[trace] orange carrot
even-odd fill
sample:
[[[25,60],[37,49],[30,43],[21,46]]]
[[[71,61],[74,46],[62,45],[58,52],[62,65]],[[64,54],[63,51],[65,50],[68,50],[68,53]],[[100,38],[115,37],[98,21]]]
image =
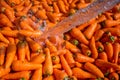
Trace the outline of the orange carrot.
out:
[[[44,48],[46,49],[44,50],[46,55],[46,57],[45,61],[43,65],[43,74],[44,76],[48,76],[52,74],[53,73],[53,69],[52,60],[50,54],[50,50],[48,48]]]
[[[12,9],[6,2],[5,0],[1,0],[0,3],[3,7],[10,9]]]
[[[51,55],[52,63],[54,64],[58,64],[60,61],[60,59],[58,55],[56,55],[57,53],[54,54],[53,52]]]
[[[115,79],[113,80],[119,80],[119,76],[118,73],[112,72],[111,74],[110,72],[109,79],[111,80]]]
[[[65,55],[65,58],[70,67],[73,67],[75,65],[75,61],[72,54],[68,49]]]
[[[53,2],[53,6],[54,12],[59,13],[60,12],[58,6],[56,2]]]
[[[112,60],[113,56],[113,47],[111,43],[106,43],[108,44],[104,44],[105,51],[108,57],[108,60]]]
[[[84,55],[80,53],[75,53],[74,57],[77,62],[93,62],[96,61],[92,58]]]
[[[9,73],[11,69],[9,68],[3,68],[3,66],[0,66],[0,77],[1,77]]]
[[[16,45],[14,44],[9,44],[7,48],[6,57],[5,61],[6,59],[5,64],[5,68],[9,68],[11,65],[14,59],[16,52]]]
[[[62,67],[60,63],[58,64],[53,65],[53,68],[56,69],[61,69]]]
[[[53,76],[49,76],[43,79],[44,80],[55,80]]]
[[[88,62],[86,62],[84,66],[84,68],[88,71],[92,73],[98,77],[104,78],[104,75],[98,67],[93,64],[92,64]]]
[[[95,39],[95,41],[97,41],[103,36],[104,32],[103,30],[99,30],[97,31],[96,31],[94,35]]]
[[[63,13],[66,13],[65,5],[63,1],[62,0],[58,0],[57,3],[58,6],[60,11]]]
[[[97,59],[95,62],[96,66],[101,67],[99,68],[104,68],[102,67],[107,68],[113,68],[115,70],[120,70],[120,66],[114,63],[103,61],[105,60]]]
[[[6,47],[2,44],[0,42],[0,65],[3,65],[5,61],[5,57]]]
[[[104,47],[102,43],[99,41],[98,41],[94,44],[96,44],[96,49],[97,47],[98,52],[103,52],[104,51]]]
[[[43,10],[38,10],[35,15],[37,17],[41,19],[47,19],[47,17],[46,12],[42,9]]]
[[[24,79],[28,80],[30,77],[30,71],[20,71],[22,72],[18,72],[10,73],[2,77],[4,79],[8,79],[10,80],[15,79],[13,80],[18,79]]]
[[[120,24],[120,22],[113,20],[105,20],[105,25],[106,27],[110,27],[115,26]]]
[[[90,73],[83,70],[79,68],[73,68],[72,71],[74,76],[78,78],[84,79],[89,78],[96,78],[96,76]]]
[[[115,13],[114,15],[114,19],[120,19],[120,13]]]
[[[84,65],[82,63],[76,62],[75,61],[75,66],[79,68],[80,68]]]
[[[18,31],[16,30],[10,30],[12,31],[8,30],[1,30],[0,33],[1,33],[6,36],[13,37],[17,37]]]
[[[2,41],[8,44],[9,42],[0,32],[0,41]]]
[[[42,3],[42,4],[45,10],[49,12],[52,12],[54,10],[45,2]]]
[[[106,61],[108,61],[108,57],[106,53],[104,52],[102,52],[98,54],[98,57],[103,60]]]
[[[13,61],[12,66],[12,70],[17,71],[22,71],[29,70],[33,70],[41,68],[43,66],[41,64],[37,64],[23,61],[17,60],[15,61]]]
[[[72,71],[70,67],[65,59],[63,55],[60,55],[60,59],[62,66],[66,73],[70,76],[72,75]]]
[[[53,73],[55,77],[56,80],[65,80],[68,76],[66,72],[56,69],[52,70],[55,71]]]
[[[106,20],[106,16],[105,15],[101,15],[97,20],[97,24],[98,23],[102,22]]]
[[[72,36],[77,39],[82,43],[86,44],[90,43],[88,41],[79,29],[75,28],[73,28],[70,33],[71,33]]]
[[[39,54],[31,59],[31,63],[36,63],[40,64],[44,62],[45,60],[45,54],[41,53],[39,53]],[[36,54],[37,54],[37,53],[36,52]]]
[[[26,55],[25,50],[25,42],[23,41],[19,41],[17,45],[17,49],[18,55],[19,60],[24,61],[25,59],[25,53]]]
[[[86,37],[87,39],[91,39],[91,38],[94,33],[97,26],[97,23],[95,22],[92,24],[86,29],[85,30],[83,33]]]
[[[30,61],[30,51],[29,46],[27,42],[25,42],[25,51],[26,55],[25,55],[27,60]]]
[[[118,43],[114,43],[113,46],[113,60],[115,64],[116,62],[117,64],[119,55],[120,49],[120,44]]]
[[[42,67],[34,71],[33,76],[32,74],[31,80],[42,80]]]

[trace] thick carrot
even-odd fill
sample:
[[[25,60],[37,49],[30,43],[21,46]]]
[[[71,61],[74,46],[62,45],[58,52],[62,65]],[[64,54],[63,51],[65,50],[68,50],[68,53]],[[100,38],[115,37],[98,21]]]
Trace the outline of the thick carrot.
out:
[[[97,26],[97,23],[95,22],[92,24],[86,29],[85,30],[83,33],[86,37],[87,39],[91,39],[91,38],[93,35]]]
[[[90,43],[88,41],[80,30],[76,28],[73,28],[70,33],[71,33],[72,36],[77,39],[82,43],[86,44]]]
[[[97,47],[98,52],[103,52],[104,51],[104,47],[102,43],[99,41],[98,41],[94,44],[96,44],[96,49]]]
[[[24,61],[16,60],[17,61],[13,61],[12,66],[12,70],[17,71],[22,71],[29,70],[33,70],[41,68],[43,66],[41,64],[37,64]]]
[[[5,57],[6,47],[2,44],[0,44],[0,65],[3,65],[5,61]]]
[[[71,43],[67,41],[65,41],[65,45],[66,49],[67,49],[73,52],[80,52],[80,49]]]
[[[120,24],[120,22],[119,22],[115,20],[105,20],[105,26],[108,27],[112,27]]]
[[[98,56],[98,54],[97,49],[95,43],[95,38],[93,36],[90,41],[90,44],[89,44],[92,54],[92,56],[95,60]]]
[[[0,30],[0,34],[1,33],[6,36],[13,37],[17,37],[18,31],[16,30]]]
[[[42,80],[42,67],[34,71],[33,76],[32,74],[31,80]]]
[[[0,41],[4,42],[8,44],[10,42],[3,36],[4,35],[0,33]]]
[[[96,78],[96,76],[90,73],[83,70],[79,68],[74,68],[72,69],[73,75],[77,78],[83,79],[90,78]]]
[[[52,63],[55,64],[59,64],[60,63],[60,59],[58,55],[56,54],[58,53],[52,53],[51,55]]]
[[[74,58],[77,62],[94,62],[95,61],[94,58],[89,57],[84,55],[80,53],[75,53]]]
[[[66,73],[70,76],[72,75],[72,71],[70,67],[65,59],[66,58],[62,55],[60,55],[60,58],[61,64]]]
[[[42,46],[30,38],[27,37],[26,39],[30,47],[33,52],[41,52],[42,47],[40,47]]]
[[[112,72],[111,74],[110,72],[109,79],[112,80],[119,80],[119,76],[118,73]]]
[[[32,63],[36,63],[40,64],[44,62],[45,60],[45,54],[42,53],[38,53],[40,54],[32,58],[30,62]]]
[[[110,43],[106,43],[108,44],[104,44],[105,51],[108,57],[108,60],[112,60],[113,56],[113,45]]]
[[[47,48],[45,48],[44,51],[46,55],[46,57],[45,61],[43,65],[43,75],[48,76],[52,74],[53,73],[53,69],[52,60],[50,54],[50,50]]]
[[[68,77],[67,73],[61,70],[55,69],[54,68],[53,73],[54,75],[56,80],[66,80],[64,79]]]
[[[95,62],[96,66],[101,67],[99,68],[104,68],[102,67],[107,68],[113,68],[115,70],[120,70],[120,66],[114,63],[103,61],[105,60],[97,59]]]
[[[104,78],[104,75],[98,67],[93,64],[89,62],[86,62],[84,66],[84,68],[88,71],[92,73],[98,77]]]
[[[3,66],[0,66],[0,77],[1,77],[9,73],[11,69],[9,68],[3,68]]]
[[[100,29],[101,30],[96,31],[94,35],[95,39],[95,41],[97,41],[103,36],[104,32],[104,31]]]
[[[104,52],[102,52],[98,54],[99,59],[101,59],[105,61],[108,61],[108,57],[106,53]]]
[[[54,10],[45,2],[42,3],[42,4],[45,10],[49,12],[52,12]]]
[[[73,67],[75,65],[75,61],[73,57],[73,55],[68,49],[65,55],[65,58],[70,67]]]
[[[2,77],[4,79],[8,79],[10,80],[15,79],[13,80],[18,79],[23,79],[23,78],[27,80],[30,78],[30,71],[20,71],[22,72],[18,72],[10,73]]]
[[[25,47],[25,42],[23,41],[19,41],[17,45],[17,49],[18,57],[19,60],[24,61],[25,59],[25,53],[26,55],[25,50],[26,52]]]
[[[5,64],[5,68],[9,68],[11,66],[15,56],[16,52],[17,48],[16,50],[16,45],[14,44],[9,44],[7,48],[6,57],[5,61],[6,59]]]
[[[113,61],[114,63],[118,63],[118,59],[120,50],[120,44],[118,43],[114,43],[113,46]]]
[[[66,11],[64,2],[62,0],[58,0],[57,3],[58,6],[60,11],[63,13],[64,13],[68,12]]]
[[[47,19],[47,17],[46,13],[44,9],[40,10],[38,10],[35,15],[37,17],[41,19]]]

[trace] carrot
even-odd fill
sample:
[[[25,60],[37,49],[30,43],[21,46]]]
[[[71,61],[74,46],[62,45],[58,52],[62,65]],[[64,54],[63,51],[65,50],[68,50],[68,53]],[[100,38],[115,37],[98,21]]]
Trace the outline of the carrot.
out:
[[[16,30],[0,30],[0,34],[1,33],[6,36],[13,37],[17,37],[18,31]]]
[[[6,57],[5,61],[6,59],[5,64],[5,68],[9,68],[11,66],[15,56],[16,52],[16,45],[14,44],[9,44],[7,48]]]
[[[100,67],[100,68],[104,67],[105,68],[113,68],[115,70],[120,70],[120,66],[114,63],[104,61],[104,60],[97,59],[95,62],[96,66]]]
[[[5,57],[6,47],[2,44],[0,42],[0,65],[3,65],[5,61]]]
[[[105,20],[105,25],[106,27],[110,27],[115,26],[120,24],[120,22],[113,20]]]
[[[70,33],[71,33],[72,36],[77,39],[82,43],[86,44],[86,46],[89,42],[88,41],[79,29],[75,28],[73,28]]]
[[[47,19],[47,16],[45,11],[43,10],[38,10],[35,15],[37,17],[41,19]]]
[[[94,58],[89,57],[84,55],[80,53],[75,53],[74,58],[77,62],[94,62],[95,61]]]
[[[98,57],[103,60],[106,61],[108,61],[108,57],[106,53],[104,52],[102,52],[98,54]]]
[[[32,74],[31,80],[42,80],[42,67],[34,71],[33,76]]]
[[[74,76],[77,78],[83,79],[90,78],[96,78],[96,76],[90,73],[83,70],[79,68],[74,68],[72,69],[73,75]]]
[[[65,59],[66,58],[62,55],[60,55],[60,58],[61,64],[66,73],[70,76],[72,75],[72,71],[70,67]]]
[[[90,41],[90,44],[89,44],[92,54],[92,56],[95,60],[98,56],[98,54],[97,49],[95,43],[95,38],[93,36]]]
[[[30,61],[30,51],[29,46],[27,42],[25,42],[25,55],[27,60]]]
[[[45,2],[42,3],[42,4],[45,10],[49,12],[52,12],[54,10]]]
[[[104,44],[105,51],[108,57],[108,60],[112,60],[113,56],[113,45],[110,43],[106,43],[108,44]]]
[[[17,61],[13,61],[12,66],[12,70],[15,71],[24,71],[27,70],[25,71],[29,70],[33,70],[41,68],[43,66],[41,64],[37,64],[24,61],[16,60]]]
[[[10,9],[12,9],[6,2],[5,0],[1,0],[0,3],[3,7]]]
[[[53,72],[54,75],[56,80],[65,80],[68,76],[66,72],[56,69],[54,69]]]
[[[83,54],[86,56],[91,56],[91,51],[87,45],[86,47],[86,45],[81,43],[80,45],[82,53]]]
[[[60,63],[58,64],[53,65],[53,68],[56,69],[61,69],[62,67]]]
[[[105,15],[101,15],[97,20],[97,23],[100,23],[106,20],[106,16]]]
[[[8,44],[9,42],[0,32],[0,41],[4,42]]]
[[[25,53],[26,55],[25,50],[26,52],[25,47],[25,42],[23,41],[19,41],[17,45],[17,49],[18,55],[19,60],[24,61],[25,59]]]
[[[9,41],[9,43],[14,44],[15,44],[15,41],[13,37],[7,37]]]
[[[3,68],[3,66],[0,66],[0,77],[1,77],[9,73],[11,69],[9,68]]]
[[[45,61],[43,65],[43,74],[44,76],[48,76],[52,74],[53,73],[53,69],[52,60],[50,54],[50,50],[47,48],[45,48],[44,51],[46,55],[46,57]]]
[[[59,56],[53,53],[51,55],[52,62],[53,64],[57,64],[60,63],[60,59]]]
[[[75,62],[75,66],[79,68],[83,67],[83,64],[78,62]]]
[[[118,59],[120,50],[120,44],[118,43],[114,43],[113,46],[113,59],[114,63],[118,63]]]
[[[77,6],[78,9],[84,8],[88,6],[90,4],[88,3],[78,3]]]
[[[73,57],[73,55],[68,49],[65,55],[65,58],[70,67],[71,67],[75,65],[75,61]]]
[[[113,80],[119,80],[119,76],[118,73],[112,72],[111,74],[110,72],[109,79],[111,80],[115,79]]]
[[[15,79],[27,79],[28,80],[30,77],[30,71],[20,71],[22,72],[18,72],[10,73],[2,77],[4,79],[10,79],[8,80]]]
[[[98,52],[103,52],[104,51],[104,47],[102,43],[99,41],[98,41],[94,44],[96,44],[96,49],[97,47]]]
[[[58,0],[57,3],[58,6],[60,11],[63,13],[64,13],[68,12],[66,11],[64,2],[62,0]]]
[[[29,5],[25,7],[22,11],[22,13],[27,14],[30,9],[32,5],[31,2]]]
[[[100,29],[101,30],[97,30],[94,35],[95,41],[101,40],[99,39],[103,36],[104,32],[104,31]]]
[[[104,75],[98,67],[93,64],[89,62],[86,62],[84,66],[84,68],[88,71],[92,73],[98,77],[104,78]]]
[[[53,8],[55,13],[59,13],[60,11],[56,2],[53,2]]]
[[[120,19],[120,13],[115,13],[114,15],[114,19]]]
[[[53,76],[49,76],[43,79],[44,80],[55,80]]]
[[[42,63],[45,61],[45,54],[41,53],[38,54],[38,55],[32,58],[30,62],[33,63],[41,64]]]
[[[71,43],[67,41],[65,41],[65,45],[66,49],[67,49],[73,52],[80,52],[79,48],[74,45]]]
[[[27,37],[26,39],[30,47],[33,52],[41,52],[42,46],[41,48],[40,44],[38,44],[38,43],[34,41],[30,38]]]

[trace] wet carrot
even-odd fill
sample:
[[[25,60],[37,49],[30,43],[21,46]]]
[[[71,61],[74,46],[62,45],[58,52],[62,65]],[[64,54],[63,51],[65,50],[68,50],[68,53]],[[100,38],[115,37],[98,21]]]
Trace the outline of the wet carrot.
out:
[[[79,68],[74,68],[72,69],[73,75],[77,78],[85,79],[88,78],[96,78],[96,76],[90,73],[83,70]]]
[[[95,61],[94,58],[89,57],[84,55],[80,53],[75,53],[74,58],[76,61],[81,62],[94,62]]]
[[[88,41],[80,30],[76,28],[73,28],[70,33],[71,33],[72,36],[77,39],[82,43],[86,44],[90,43]]]
[[[108,44],[104,44],[105,51],[108,57],[108,60],[112,60],[113,56],[113,45],[110,43],[106,43]]]
[[[26,55],[25,50],[26,52],[25,47],[25,42],[23,41],[19,41],[17,45],[17,49],[18,57],[19,60],[24,61],[25,59],[25,53]]]
[[[44,61],[43,68],[43,74],[44,76],[48,76],[52,74],[53,73],[53,69],[52,60],[50,54],[50,52],[48,48],[45,48],[44,53],[45,51],[46,56],[45,63]]]
[[[72,71],[65,58],[63,55],[60,55],[60,58],[61,64],[66,73],[70,76],[72,75]]]
[[[68,49],[65,55],[65,58],[70,67],[73,67],[75,65],[75,61],[73,57],[73,55]]]
[[[95,60],[98,56],[98,54],[97,49],[95,43],[95,38],[93,36],[90,41],[90,44],[89,44],[92,54],[92,56]]]
[[[113,46],[113,61],[114,63],[118,63],[118,59],[120,50],[120,44],[118,43],[114,43]]]
[[[22,72],[18,72],[10,73],[2,77],[4,79],[11,79],[9,80],[14,79],[19,79],[23,78],[28,80],[30,77],[30,71],[20,71]]]
[[[16,52],[17,48],[16,50],[16,45],[14,44],[9,44],[7,48],[6,57],[5,61],[6,59],[5,64],[5,68],[9,68],[11,66],[15,56]]]
[[[34,71],[33,76],[32,74],[31,80],[42,80],[42,67]]]
[[[11,69],[9,68],[3,68],[3,66],[0,66],[0,77],[1,77],[9,73]]]
[[[92,73],[98,77],[104,78],[104,75],[98,67],[91,63],[87,62],[86,62],[84,66],[84,68],[88,71]]]
[[[5,57],[6,47],[2,44],[0,42],[0,65],[3,65],[5,61]]]
[[[41,68],[43,66],[41,64],[37,64],[24,61],[16,60],[17,61],[13,61],[12,66],[12,70],[17,71],[24,71],[27,70],[25,71],[29,70],[33,70]]]
[[[68,77],[67,73],[63,71],[56,69],[54,69],[53,72],[54,75],[56,80],[63,80]]]
[[[106,53],[104,52],[102,52],[98,54],[98,57],[103,60],[106,61],[108,61],[108,57]]]

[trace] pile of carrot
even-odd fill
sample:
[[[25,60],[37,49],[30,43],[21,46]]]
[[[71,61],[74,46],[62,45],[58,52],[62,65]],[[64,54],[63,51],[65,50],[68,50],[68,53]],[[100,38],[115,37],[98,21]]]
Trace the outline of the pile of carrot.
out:
[[[120,4],[118,4],[112,9],[106,12],[100,14],[86,23],[77,26],[68,32],[64,33],[64,38],[59,40],[57,38],[53,37],[47,39],[43,42],[39,41],[39,44],[36,40],[43,32],[48,30],[56,25],[60,21],[67,17],[73,15],[78,9],[86,7],[95,0],[0,0],[0,80],[119,80],[120,78]]]

